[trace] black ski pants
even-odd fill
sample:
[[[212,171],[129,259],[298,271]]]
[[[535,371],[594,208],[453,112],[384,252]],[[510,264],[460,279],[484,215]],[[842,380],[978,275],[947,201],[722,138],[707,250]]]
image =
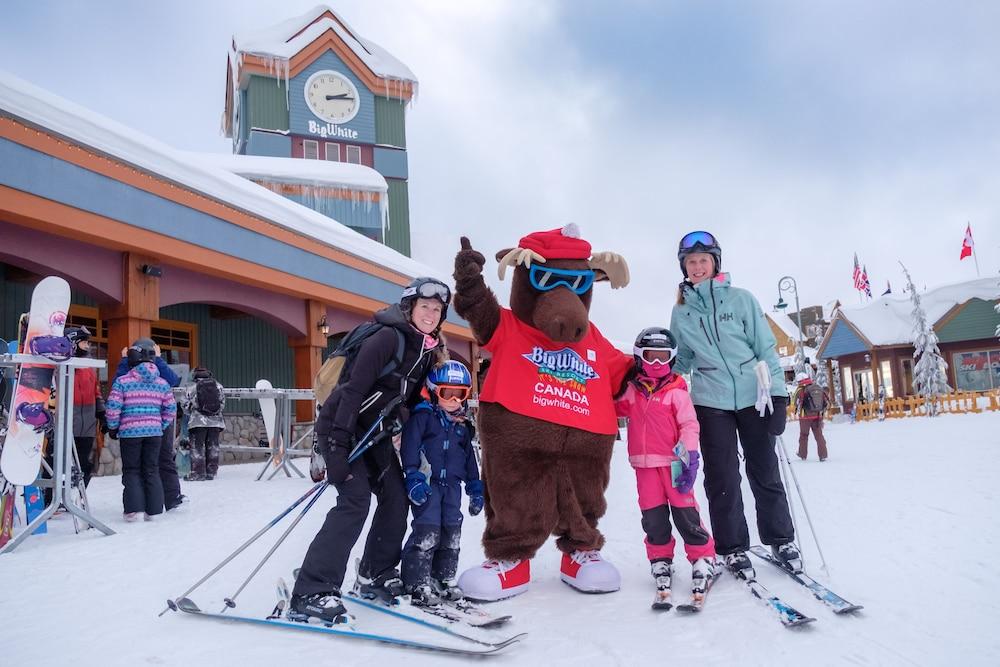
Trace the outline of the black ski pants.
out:
[[[767,432],[768,419],[761,418],[753,406],[737,411],[732,411],[696,406],[701,435],[701,451],[704,464],[704,482],[717,554],[724,555],[749,549],[749,534],[743,505],[737,435],[744,454],[747,477],[755,500],[758,532],[762,542],[767,545],[775,545],[791,542],[794,538],[794,531],[784,487],[780,477],[779,464],[775,449],[775,437]]]
[[[375,495],[377,504],[360,565],[360,575],[373,578],[393,569],[399,564],[409,505],[400,465],[395,453],[390,451],[388,456],[379,457],[387,462],[381,474],[365,461],[367,454],[351,463],[351,479],[335,486],[338,492],[337,504],[328,512],[325,522],[308,549],[293,590],[293,595],[305,595],[342,589],[351,550],[359,538],[369,513],[371,495]],[[392,448],[387,442],[375,446]]]
[[[122,464],[123,504],[125,513],[144,512],[151,516],[161,514],[164,506],[163,491],[158,464],[158,459],[161,446],[161,438],[154,437],[141,438],[121,438],[120,445]]]
[[[162,488],[165,509],[169,511],[181,504],[181,488],[175,460],[174,444],[175,426],[173,421],[163,433],[158,459],[159,472]]]
[[[219,437],[222,429],[214,427],[197,427],[189,429],[189,433],[191,465],[191,477],[204,479],[207,475],[213,477],[218,473],[220,452]]]

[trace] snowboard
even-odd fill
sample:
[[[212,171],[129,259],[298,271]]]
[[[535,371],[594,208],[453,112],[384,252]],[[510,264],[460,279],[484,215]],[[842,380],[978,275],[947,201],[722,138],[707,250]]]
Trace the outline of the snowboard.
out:
[[[275,437],[277,437],[276,430],[276,406],[274,398],[260,398],[259,402],[267,436],[268,441],[272,448],[276,445]],[[255,388],[259,390],[269,390],[273,389],[271,382],[265,379],[260,379],[255,383]],[[281,459],[280,454],[275,460],[276,465]]]
[[[23,487],[23,494],[25,509],[25,523],[29,524],[45,510],[45,501],[43,492],[41,488],[29,485]],[[33,535],[47,534],[47,522],[40,524],[33,532]]]
[[[28,486],[37,478],[40,466],[44,433],[53,420],[48,406],[55,364],[21,364],[11,404],[8,432],[0,458],[0,469],[7,481],[20,486]],[[46,277],[36,286],[32,294],[30,314],[22,350],[29,349],[32,339],[38,336],[62,336],[70,301],[70,287],[66,281],[57,277]]]

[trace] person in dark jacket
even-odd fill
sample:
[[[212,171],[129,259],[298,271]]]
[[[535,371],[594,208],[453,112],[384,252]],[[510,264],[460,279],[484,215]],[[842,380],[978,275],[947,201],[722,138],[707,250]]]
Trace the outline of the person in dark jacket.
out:
[[[174,422],[172,421],[163,432],[158,460],[158,468],[163,490],[164,503],[166,511],[174,510],[188,499],[181,492],[180,481],[176,466],[174,452]],[[159,346],[151,338],[138,338],[131,347],[138,347],[142,352],[144,360],[153,362],[159,372],[159,376],[167,382],[171,388],[179,386],[180,379],[162,358]],[[127,348],[122,350],[122,358],[117,368],[115,378],[121,377],[130,370],[126,356]]]
[[[188,415],[188,432],[190,440],[191,464],[191,472],[185,477],[186,481],[212,481],[218,472],[220,455],[219,437],[226,427],[223,413],[225,402],[223,387],[207,368],[199,367],[192,371],[194,382],[186,387],[181,405]]]
[[[92,474],[91,454],[99,424],[106,433],[107,427],[104,404],[96,368],[77,368],[74,373],[73,414],[73,434],[85,486],[89,485]],[[74,357],[88,357],[90,353],[90,342],[91,332],[84,326],[79,327],[68,327],[63,334],[74,343]]]
[[[354,592],[365,597],[390,600],[404,590],[396,568],[399,563],[408,509],[408,501],[399,460],[391,441],[396,416],[388,415],[376,429],[377,442],[352,462],[348,460],[352,447],[377,421],[382,410],[399,397],[407,408],[417,405],[425,378],[444,345],[439,334],[451,299],[451,289],[439,280],[422,277],[414,279],[403,291],[400,302],[375,313],[374,320],[383,326],[365,339],[344,368],[336,386],[323,405],[315,426],[318,445],[326,463],[328,481],[338,489],[337,502],[309,547],[294,586],[288,617],[293,620],[305,620],[310,616],[332,622],[345,611],[340,596],[349,556],[364,527],[373,493],[377,503],[357,575]],[[401,362],[388,374],[381,374],[397,354],[401,338],[404,344]]]
[[[483,488],[472,443],[474,430],[467,417],[469,396],[471,389],[471,374],[460,361],[448,361],[432,370],[426,382],[431,398],[417,405],[404,426],[400,452],[408,496],[414,506],[411,533],[402,553],[402,580],[414,604],[432,606],[440,603],[442,598],[454,601],[464,596],[455,579],[457,569],[463,517],[461,505],[463,481],[469,498],[469,512],[473,517],[483,510]]]

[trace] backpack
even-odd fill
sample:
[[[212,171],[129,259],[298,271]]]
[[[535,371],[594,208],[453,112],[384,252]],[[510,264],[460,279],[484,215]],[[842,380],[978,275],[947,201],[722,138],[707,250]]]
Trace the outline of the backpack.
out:
[[[386,325],[376,322],[367,322],[357,326],[345,335],[337,347],[323,364],[314,379],[313,387],[318,407],[322,406],[342,378],[349,378],[351,366],[363,341],[367,339]],[[376,376],[380,379],[393,372],[402,364],[405,348],[405,338],[402,332],[394,328],[397,335],[397,347],[394,355]]]
[[[222,410],[222,394],[215,380],[211,378],[200,378],[196,380],[196,409],[202,414],[206,416],[218,416]]]
[[[821,414],[826,407],[827,401],[825,392],[822,388],[814,384],[812,384],[805,388],[802,404],[805,412],[808,414]]]

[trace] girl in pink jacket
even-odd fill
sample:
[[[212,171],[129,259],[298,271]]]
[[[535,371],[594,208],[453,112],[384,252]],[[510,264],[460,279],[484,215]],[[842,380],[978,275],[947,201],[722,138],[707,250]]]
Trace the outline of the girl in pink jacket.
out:
[[[628,450],[630,463],[635,470],[646,549],[657,588],[653,609],[670,609],[672,562],[675,544],[670,521],[671,515],[684,542],[687,558],[692,564],[692,583],[693,605],[700,606],[708,584],[715,573],[715,542],[702,524],[693,488],[699,465],[699,424],[685,381],[671,371],[671,362],[676,355],[677,345],[671,331],[662,327],[649,327],[640,333],[633,345],[637,374],[616,402],[617,416],[628,418]]]

